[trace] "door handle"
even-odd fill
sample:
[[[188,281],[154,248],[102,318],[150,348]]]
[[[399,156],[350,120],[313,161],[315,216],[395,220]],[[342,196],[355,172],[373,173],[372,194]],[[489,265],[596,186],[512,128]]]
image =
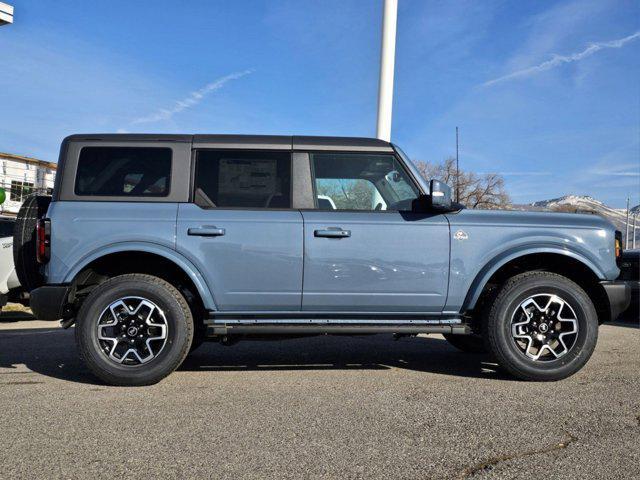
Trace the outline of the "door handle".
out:
[[[339,228],[330,228],[328,229],[314,230],[314,237],[337,238],[346,238],[351,236],[351,230],[346,230]]]
[[[194,228],[189,228],[187,233],[191,236],[203,236],[208,237],[223,236],[226,232],[224,228],[220,228],[213,226],[204,226],[200,227]]]

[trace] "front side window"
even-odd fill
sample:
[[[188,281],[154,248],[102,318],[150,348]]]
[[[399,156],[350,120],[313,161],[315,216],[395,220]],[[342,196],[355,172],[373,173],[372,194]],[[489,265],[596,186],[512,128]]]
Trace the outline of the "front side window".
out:
[[[172,151],[168,148],[146,147],[83,147],[80,153],[75,184],[75,194],[81,196],[163,197],[168,195],[171,170]]]
[[[291,208],[291,156],[290,152],[264,151],[233,151],[203,150],[197,152],[194,190],[195,203],[203,207],[212,208],[216,207],[239,208]]]
[[[311,157],[314,169],[318,209],[324,210],[403,211],[411,210],[412,202],[420,195],[417,188],[402,166],[393,155],[377,154],[333,153],[313,153]]]

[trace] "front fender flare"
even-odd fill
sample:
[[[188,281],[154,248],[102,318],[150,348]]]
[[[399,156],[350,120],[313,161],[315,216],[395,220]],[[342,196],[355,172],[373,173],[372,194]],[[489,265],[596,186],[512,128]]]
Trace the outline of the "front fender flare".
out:
[[[155,254],[160,256],[174,263],[185,272],[194,283],[203,302],[205,309],[212,310],[216,310],[215,301],[205,279],[193,263],[176,251],[163,245],[145,242],[125,242],[112,244],[107,247],[103,247],[86,255],[71,267],[65,276],[64,283],[71,283],[82,270],[93,261],[110,254],[128,252],[141,252]]]
[[[546,253],[557,254],[569,257],[582,263],[590,269],[598,278],[602,279],[606,278],[604,272],[592,261],[583,255],[573,250],[556,246],[549,245],[547,246],[537,246],[533,248],[522,248],[515,251],[511,250],[498,255],[491,260],[476,276],[466,296],[463,306],[463,311],[473,309],[486,285],[493,274],[506,264],[518,258],[528,255]]]

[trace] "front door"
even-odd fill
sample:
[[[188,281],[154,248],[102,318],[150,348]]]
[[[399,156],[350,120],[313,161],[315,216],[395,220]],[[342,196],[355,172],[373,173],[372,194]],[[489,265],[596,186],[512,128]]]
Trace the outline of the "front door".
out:
[[[197,152],[194,179],[194,202],[179,205],[177,228],[177,249],[197,266],[209,286],[218,309],[222,311],[265,311],[300,310],[301,300],[303,257],[303,226],[301,212],[291,209],[291,153],[274,151],[241,151],[203,150]]]
[[[307,311],[436,312],[441,312],[446,302],[449,268],[449,226],[446,216],[411,212],[412,201],[419,195],[417,186],[395,157],[388,154],[343,154],[320,153],[310,154],[313,168],[318,209],[303,210],[304,226],[304,274],[302,308]]]

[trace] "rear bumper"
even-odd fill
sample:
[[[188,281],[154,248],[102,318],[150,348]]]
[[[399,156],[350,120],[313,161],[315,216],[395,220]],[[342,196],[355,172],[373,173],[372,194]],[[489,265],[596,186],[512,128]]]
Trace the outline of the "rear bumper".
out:
[[[41,320],[57,320],[64,317],[64,309],[67,303],[67,299],[71,288],[69,285],[47,285],[34,289],[30,294],[30,307],[36,317]]]
[[[606,293],[609,302],[610,314],[610,320],[615,320],[629,307],[631,300],[631,287],[629,282],[621,281],[603,281],[601,283]]]

